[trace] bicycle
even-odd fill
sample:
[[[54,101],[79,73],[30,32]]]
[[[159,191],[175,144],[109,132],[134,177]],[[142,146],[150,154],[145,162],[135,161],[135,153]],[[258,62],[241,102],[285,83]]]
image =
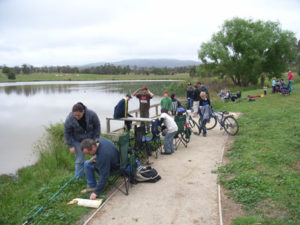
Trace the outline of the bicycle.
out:
[[[200,135],[201,131],[200,127],[197,122],[193,119],[191,115],[192,113],[192,111],[191,110],[187,110],[186,112],[187,122],[189,125],[192,133],[196,135]]]
[[[223,130],[223,127],[227,134],[234,136],[238,133],[239,129],[239,126],[237,120],[231,115],[227,115],[230,114],[226,111],[217,112],[213,110],[212,109],[212,113],[210,119],[206,124],[206,129],[209,130],[210,130],[216,127],[217,123],[218,122]],[[201,128],[201,119],[199,119],[199,125]]]

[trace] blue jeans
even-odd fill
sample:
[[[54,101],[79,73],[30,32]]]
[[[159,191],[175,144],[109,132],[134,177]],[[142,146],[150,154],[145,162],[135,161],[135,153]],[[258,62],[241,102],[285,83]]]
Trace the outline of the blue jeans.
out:
[[[80,148],[80,144],[79,142],[75,142],[74,144],[75,150],[75,169],[76,179],[80,179],[79,178],[83,179],[84,177],[84,154],[81,150]]]
[[[188,110],[192,108],[193,104],[193,99],[189,98],[187,98],[187,108]]]
[[[199,112],[201,123],[201,124],[200,130],[202,130],[204,135],[205,134],[207,133],[206,126],[207,120],[205,119],[204,121],[203,116],[201,113],[200,108],[199,106]]]
[[[174,146],[173,141],[175,134],[176,136],[177,130],[176,132],[168,133],[166,135],[164,139],[164,149],[166,153],[173,153],[174,151]]]
[[[84,163],[84,167],[86,175],[86,177],[88,188],[92,188],[96,187],[97,183],[95,177],[95,172],[96,170],[97,174],[99,174],[99,170],[95,167],[95,163],[91,162],[90,160],[86,160]]]

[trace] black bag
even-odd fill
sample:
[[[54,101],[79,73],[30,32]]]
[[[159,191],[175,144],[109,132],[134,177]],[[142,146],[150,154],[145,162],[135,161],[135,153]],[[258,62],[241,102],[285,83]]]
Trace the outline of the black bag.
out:
[[[136,178],[135,176],[135,178],[137,182],[144,182],[155,183],[161,179],[161,177],[155,169],[150,166],[145,167],[141,166],[137,168]]]

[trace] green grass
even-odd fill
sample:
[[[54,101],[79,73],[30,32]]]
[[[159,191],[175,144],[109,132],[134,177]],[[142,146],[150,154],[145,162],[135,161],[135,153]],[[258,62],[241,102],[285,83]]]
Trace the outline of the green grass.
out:
[[[229,103],[214,102],[215,108],[231,111],[242,112],[243,116],[239,120],[240,130],[239,135],[235,137],[235,142],[228,155],[230,163],[218,169],[220,182],[225,188],[229,190],[229,196],[242,205],[248,216],[236,218],[233,222],[234,225],[259,224],[293,225],[300,224],[300,117],[300,89],[299,80],[297,77],[295,86],[296,90],[289,96],[282,96],[278,94],[273,95],[269,94],[263,98],[259,98],[254,102],[249,102],[245,100],[235,104]],[[244,92],[243,96],[250,94],[262,94],[263,89]]]
[[[97,80],[162,80],[168,80],[172,79],[179,80],[183,80],[189,78],[188,74],[165,75],[136,75],[132,74],[126,75],[108,75],[86,74],[66,74],[44,73],[37,73],[25,75],[21,74],[16,76],[16,80],[9,80],[5,74],[0,73],[0,82],[18,82],[41,81],[74,81]]]
[[[20,170],[15,177],[7,176],[0,176],[0,200],[1,204],[0,211],[0,224],[22,224],[31,215],[66,182],[74,175],[74,157],[63,143],[63,139],[62,124],[49,126],[48,133],[47,142],[41,142],[37,148],[41,151],[39,162],[32,166],[26,167]],[[86,186],[85,181],[81,181],[75,180],[68,185],[34,220],[34,224],[55,224],[67,224],[73,224],[79,217],[88,212],[87,208],[75,206],[67,206],[66,203],[76,197],[79,197],[78,192]]]
[[[64,142],[63,129],[63,124],[55,124],[46,129],[48,135],[37,143],[36,149],[39,153],[39,161],[34,165],[23,168],[19,170],[16,176],[10,176],[4,175],[0,176],[0,224],[22,224],[60,188],[64,184],[74,175],[74,157],[70,152]],[[75,224],[85,214],[90,210],[87,208],[76,205],[72,206],[65,205],[74,198],[89,198],[89,193],[80,195],[80,191],[86,187],[86,180],[73,180],[55,199],[48,204],[46,208],[37,215],[34,220],[34,224]],[[141,161],[145,158],[145,151],[136,151],[137,158]],[[111,189],[111,186],[107,185],[103,193],[105,195],[107,191]],[[154,150],[155,146],[150,147]],[[107,137],[105,134],[101,137]]]
[[[240,129],[239,135],[235,137],[235,142],[228,155],[232,162],[218,169],[220,181],[229,191],[229,195],[237,202],[242,204],[248,216],[235,218],[232,224],[237,225],[271,224],[276,225],[295,225],[300,223],[300,106],[300,81],[297,76],[295,84],[296,90],[289,96],[274,95],[270,94],[263,98],[259,98],[254,102],[248,102],[244,100],[235,104],[222,102],[218,99],[213,101],[213,105],[216,110],[222,109],[231,111],[242,112],[243,116],[239,119]],[[21,224],[67,181],[74,175],[74,159],[65,145],[63,139],[63,124],[52,125],[47,129],[48,135],[37,147],[40,152],[40,159],[37,164],[21,169],[16,176],[0,176],[0,224]],[[35,224],[57,224],[73,224],[90,210],[86,208],[75,206],[67,206],[66,203],[76,197],[88,198],[88,195],[80,195],[79,191],[86,186],[85,181],[74,181],[55,198],[35,219]],[[243,92],[243,96],[250,94],[262,94],[263,89]],[[170,89],[184,88],[181,83],[174,86],[169,86]]]

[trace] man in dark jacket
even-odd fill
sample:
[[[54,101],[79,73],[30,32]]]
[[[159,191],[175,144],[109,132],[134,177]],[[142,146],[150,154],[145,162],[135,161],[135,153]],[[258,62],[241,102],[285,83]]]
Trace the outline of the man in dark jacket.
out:
[[[119,152],[115,145],[109,140],[105,138],[99,138],[98,143],[94,140],[90,139],[86,139],[82,141],[80,146],[83,153],[90,156],[94,156],[89,160],[84,163],[84,167],[86,172],[86,177],[88,186],[88,190],[94,188],[93,192],[90,196],[90,199],[96,199],[97,195],[99,195],[103,190],[105,185],[109,178],[111,172],[117,171],[120,167],[120,157]],[[97,184],[95,177],[95,172],[97,172],[99,176],[99,180]]]
[[[75,170],[76,178],[84,178],[84,172],[83,168],[84,164],[84,155],[80,149],[80,142],[85,139],[88,138],[95,140],[99,139],[101,127],[99,119],[96,113],[91,110],[87,109],[86,106],[79,102],[73,106],[72,111],[68,116],[65,122],[64,127],[64,134],[66,143],[69,147],[71,153],[75,155]]]
[[[193,104],[194,92],[194,90],[191,84],[192,83],[189,83],[186,91],[187,103],[187,108],[188,110],[192,108]]]
[[[122,99],[121,99],[115,107],[114,110],[114,119],[117,119],[131,117],[133,116],[128,113],[128,104],[131,98],[133,97],[129,94],[128,94]],[[129,130],[130,132],[132,121],[125,121],[125,124],[128,132]]]
[[[195,117],[198,113],[199,106],[200,94],[197,84],[196,86],[195,84],[194,89],[193,104],[193,111]]]
[[[199,93],[204,92],[206,93],[206,96],[209,100],[210,98],[209,93],[207,88],[202,84],[204,83],[198,82],[197,84],[199,92]]]

